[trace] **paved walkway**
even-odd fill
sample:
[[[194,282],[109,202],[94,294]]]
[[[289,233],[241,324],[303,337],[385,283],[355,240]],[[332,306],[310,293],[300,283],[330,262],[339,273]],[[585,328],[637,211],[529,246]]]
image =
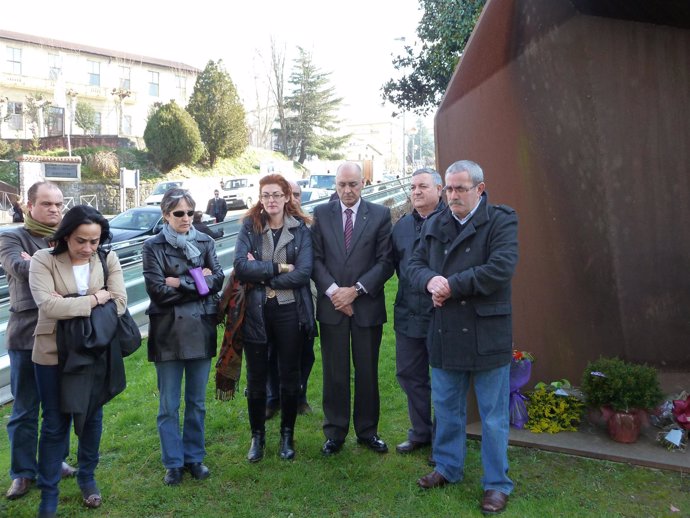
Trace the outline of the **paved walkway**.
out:
[[[610,439],[606,430],[583,420],[577,432],[562,432],[554,434],[542,433],[533,433],[526,430],[519,430],[511,427],[510,436],[510,445],[536,448],[544,450],[618,462],[634,464],[643,466],[684,472],[690,474],[690,448],[684,452],[667,450],[656,441],[656,436],[660,429],[651,426],[643,430],[638,441],[632,444],[621,444]],[[683,390],[690,391],[690,372],[682,373],[660,373],[660,381],[664,392],[668,394],[676,394]],[[481,427],[479,421],[468,425],[468,438],[481,439]]]

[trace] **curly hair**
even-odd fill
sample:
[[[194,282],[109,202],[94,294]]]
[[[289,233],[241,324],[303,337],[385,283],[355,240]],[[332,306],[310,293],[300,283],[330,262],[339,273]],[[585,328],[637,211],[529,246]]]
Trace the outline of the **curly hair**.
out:
[[[259,194],[263,186],[273,184],[278,184],[286,199],[286,203],[284,209],[285,213],[290,215],[308,224],[311,224],[311,217],[306,214],[302,210],[292,199],[292,190],[287,180],[281,174],[271,174],[261,177],[259,183]],[[260,202],[258,202],[247,211],[243,219],[247,219],[251,220],[254,231],[258,233],[262,232],[268,218]]]

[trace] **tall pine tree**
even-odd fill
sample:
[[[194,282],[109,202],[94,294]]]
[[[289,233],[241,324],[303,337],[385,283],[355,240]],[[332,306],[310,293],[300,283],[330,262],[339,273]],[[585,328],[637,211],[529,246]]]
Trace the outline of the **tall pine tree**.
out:
[[[245,149],[248,143],[248,133],[245,110],[241,103],[235,86],[229,75],[225,70],[221,59],[217,62],[210,60],[203,71],[197,78],[187,109],[197,123],[201,137],[207,151],[210,165],[214,165],[218,158],[227,158],[240,155]]]

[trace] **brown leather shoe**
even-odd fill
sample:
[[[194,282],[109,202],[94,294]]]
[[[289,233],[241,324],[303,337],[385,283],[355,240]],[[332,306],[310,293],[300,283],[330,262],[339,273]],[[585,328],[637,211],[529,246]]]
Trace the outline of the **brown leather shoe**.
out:
[[[491,515],[498,514],[504,511],[507,505],[508,495],[505,494],[497,490],[485,490],[483,496],[481,504],[481,510],[484,515]]]
[[[74,477],[76,474],[78,470],[67,463],[66,462],[62,462],[61,471],[61,478],[67,478]]]
[[[434,488],[441,487],[449,483],[449,481],[442,475],[438,472],[434,470],[434,471],[417,480],[417,485],[424,489],[430,489]]]
[[[31,479],[22,477],[18,477],[12,481],[12,483],[10,487],[6,493],[6,497],[11,500],[17,499],[27,494],[31,487],[34,481]]]

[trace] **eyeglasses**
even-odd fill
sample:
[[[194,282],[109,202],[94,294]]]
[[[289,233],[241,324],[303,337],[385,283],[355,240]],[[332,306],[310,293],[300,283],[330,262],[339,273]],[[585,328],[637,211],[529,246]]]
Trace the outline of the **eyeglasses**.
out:
[[[467,188],[468,187],[456,186],[445,186],[442,190],[448,194],[452,194],[454,192],[461,194],[467,193],[476,188],[479,184],[477,184]]]
[[[178,218],[182,218],[186,215],[189,217],[193,217],[195,211],[193,210],[184,211],[182,210],[177,210],[179,211],[174,211],[170,214]]]
[[[285,196],[284,193],[278,192],[274,192],[276,193],[265,193],[260,196],[263,201],[267,201],[270,199],[280,200],[281,199]]]

